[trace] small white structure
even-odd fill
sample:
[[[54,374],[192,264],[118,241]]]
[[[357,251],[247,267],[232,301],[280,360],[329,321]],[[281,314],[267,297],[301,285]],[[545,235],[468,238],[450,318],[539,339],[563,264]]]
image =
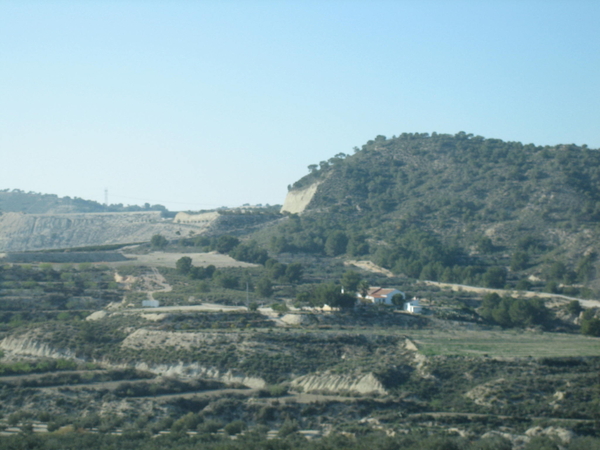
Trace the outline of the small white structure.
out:
[[[155,308],[159,307],[159,301],[157,300],[143,300],[142,303],[142,307],[146,307]]]
[[[367,303],[379,304],[392,305],[392,299],[395,295],[400,294],[404,300],[406,297],[405,293],[398,290],[392,288],[370,287],[364,298],[360,293],[356,295],[362,302]]]
[[[340,308],[338,307],[333,307],[327,304],[324,304],[322,308],[320,308],[322,311],[327,312],[340,311]]]
[[[415,297],[413,297],[413,299],[408,302],[404,302],[404,310],[414,314],[420,314],[422,311],[422,307],[419,303],[419,299]]]

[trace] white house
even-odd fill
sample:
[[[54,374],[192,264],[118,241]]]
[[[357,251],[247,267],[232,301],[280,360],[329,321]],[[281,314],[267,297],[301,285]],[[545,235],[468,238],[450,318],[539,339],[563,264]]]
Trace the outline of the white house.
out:
[[[402,295],[403,301],[406,297],[405,293],[393,288],[389,289],[378,287],[370,287],[364,298],[360,293],[356,295],[362,302],[367,303],[379,304],[392,305],[392,298],[398,294]]]
[[[160,304],[158,300],[143,300],[142,303],[142,307],[149,307],[154,308],[159,307],[159,303]]]
[[[415,297],[413,297],[413,299],[408,302],[404,302],[404,310],[414,314],[420,314],[422,311],[422,307],[419,303],[419,299]]]

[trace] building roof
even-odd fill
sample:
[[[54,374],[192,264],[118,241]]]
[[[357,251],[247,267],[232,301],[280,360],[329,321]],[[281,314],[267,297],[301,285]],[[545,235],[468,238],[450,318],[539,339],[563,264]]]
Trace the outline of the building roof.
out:
[[[388,295],[393,292],[397,291],[397,289],[391,288],[392,289],[388,288],[386,289],[379,287],[370,287],[368,292],[367,295],[368,297],[377,298],[387,298]]]

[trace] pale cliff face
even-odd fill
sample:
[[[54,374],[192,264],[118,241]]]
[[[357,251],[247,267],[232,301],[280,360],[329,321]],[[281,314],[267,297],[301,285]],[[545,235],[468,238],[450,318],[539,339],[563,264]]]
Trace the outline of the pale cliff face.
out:
[[[306,208],[314,196],[320,183],[318,182],[313,184],[306,188],[299,190],[293,190],[289,191],[286,197],[284,204],[281,209],[282,213],[286,212],[294,214],[303,212]]]
[[[304,392],[321,391],[329,391],[333,392],[348,391],[352,391],[362,393],[370,393],[375,392],[381,394],[387,394],[386,390],[373,374],[351,374],[343,375],[326,373],[328,374],[313,374],[304,376],[294,379],[291,383],[293,387],[302,387]]]
[[[186,234],[192,229],[196,234],[202,232],[212,224],[215,219],[197,223],[174,224],[171,220],[162,219],[160,212],[113,213],[36,214],[8,213],[0,215],[0,251],[18,251],[73,247],[149,241],[154,234],[160,234],[170,239],[178,238],[177,231]]]

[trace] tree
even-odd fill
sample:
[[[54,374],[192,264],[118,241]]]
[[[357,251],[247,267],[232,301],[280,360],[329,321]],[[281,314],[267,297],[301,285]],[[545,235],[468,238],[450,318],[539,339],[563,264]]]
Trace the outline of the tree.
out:
[[[579,301],[577,300],[572,300],[572,301],[568,303],[566,308],[568,313],[571,314],[579,316],[579,315],[583,309]]]
[[[264,264],[268,260],[268,256],[267,251],[259,247],[256,241],[252,241],[240,244],[235,247],[230,251],[229,255],[235,259],[241,261],[260,264]]]
[[[330,234],[325,243],[325,251],[328,256],[337,256],[345,253],[348,241],[346,234],[341,231],[335,231]]]
[[[279,430],[278,435],[280,438],[284,438],[295,432],[299,430],[299,426],[296,420],[287,418],[286,419],[282,425]]]
[[[155,249],[163,249],[168,244],[168,240],[163,236],[159,234],[157,234],[152,236],[150,243],[152,248]]]
[[[480,252],[488,254],[494,252],[495,248],[492,241],[489,237],[485,236],[483,236],[478,240],[477,244],[477,248]]]
[[[361,256],[369,253],[369,246],[364,235],[355,235],[350,238],[347,245],[347,253],[352,256]]]
[[[565,264],[559,261],[555,261],[548,269],[547,272],[547,276],[549,280],[553,280],[558,281],[562,280],[565,275],[567,271]]]
[[[529,256],[527,252],[521,251],[516,251],[511,258],[510,267],[512,271],[516,271],[523,270],[526,268],[529,261]]]
[[[341,279],[341,283],[344,289],[344,292],[349,293],[356,293],[358,289],[358,286],[361,280],[361,276],[356,272],[350,270],[345,272]]]
[[[272,262],[270,262],[275,260],[271,260],[267,262],[269,263],[266,267],[268,268],[269,274],[273,279],[278,280],[282,279],[284,278],[286,274],[287,266],[284,264],[277,262],[278,261]]]
[[[353,307],[356,301],[356,297],[349,294],[342,294],[340,286],[333,283],[321,283],[313,289],[310,300],[313,305],[318,306],[322,306],[326,304],[333,307],[348,308]]]
[[[246,429],[247,427],[246,423],[241,420],[236,420],[232,422],[231,422],[224,427],[224,431],[229,435],[231,436],[236,435],[240,433]]]
[[[589,254],[582,258],[578,263],[575,271],[576,275],[578,281],[586,283],[591,279],[593,279],[594,270],[594,266],[593,261],[597,255],[593,254]]]
[[[227,235],[221,235],[217,240],[215,245],[215,249],[220,253],[226,254],[235,248],[239,243],[239,239],[233,236]]]
[[[593,310],[587,310],[584,314],[581,324],[581,330],[582,334],[590,336],[600,337],[600,319],[596,318]]]
[[[211,279],[216,270],[216,268],[215,266],[211,264],[205,268],[206,277]]]
[[[303,268],[301,263],[292,263],[288,264],[285,270],[285,277],[289,283],[299,283],[302,278]]]
[[[273,291],[272,282],[270,278],[264,277],[257,282],[256,287],[256,291],[259,296],[264,297],[270,297],[273,295]]]
[[[404,296],[401,294],[395,294],[392,298],[392,304],[396,306],[403,306],[405,301]]]
[[[201,267],[192,266],[189,271],[189,277],[196,280],[201,280],[207,278],[207,275],[205,269]]]
[[[340,293],[336,298],[332,301],[330,306],[342,308],[353,308],[356,303],[356,297],[353,295],[345,293],[343,294]]]
[[[531,283],[529,280],[525,279],[522,279],[518,281],[515,287],[518,290],[522,291],[526,291],[530,289],[531,287]]]
[[[507,274],[505,268],[496,266],[498,267],[490,267],[483,275],[483,282],[486,287],[495,288],[503,288],[506,282],[506,278]]]
[[[230,289],[234,289],[238,288],[239,284],[239,277],[233,274],[222,271],[220,271],[215,274],[215,280],[218,285],[224,288]]]
[[[370,287],[368,282],[365,280],[363,280],[359,282],[358,287],[358,291],[363,298],[367,296]]]
[[[190,257],[184,256],[177,260],[176,264],[176,268],[178,272],[183,274],[185,275],[189,274],[193,266],[192,265],[192,260]]]

